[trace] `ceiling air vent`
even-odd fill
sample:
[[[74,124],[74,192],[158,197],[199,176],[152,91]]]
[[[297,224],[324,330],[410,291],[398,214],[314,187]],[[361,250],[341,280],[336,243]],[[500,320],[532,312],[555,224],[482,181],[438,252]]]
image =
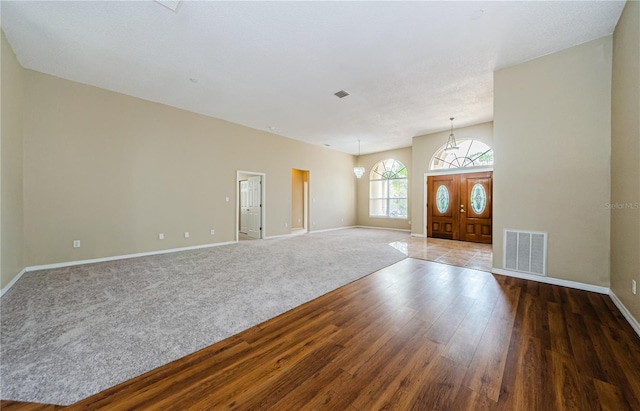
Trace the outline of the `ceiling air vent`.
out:
[[[341,90],[333,94],[340,98],[345,98],[343,97],[349,96],[349,93],[343,90]]]
[[[154,0],[159,4],[160,4],[164,6],[170,10],[177,13],[177,10],[180,4],[181,0]]]

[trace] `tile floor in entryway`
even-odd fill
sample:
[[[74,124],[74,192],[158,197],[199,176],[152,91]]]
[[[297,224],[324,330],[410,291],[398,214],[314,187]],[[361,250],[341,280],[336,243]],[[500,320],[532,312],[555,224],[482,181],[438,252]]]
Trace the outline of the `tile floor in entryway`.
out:
[[[408,257],[432,261],[457,266],[475,269],[490,272],[493,265],[493,260],[492,245],[434,238],[426,238],[412,237],[406,241],[398,241],[390,244],[395,248],[405,253]]]

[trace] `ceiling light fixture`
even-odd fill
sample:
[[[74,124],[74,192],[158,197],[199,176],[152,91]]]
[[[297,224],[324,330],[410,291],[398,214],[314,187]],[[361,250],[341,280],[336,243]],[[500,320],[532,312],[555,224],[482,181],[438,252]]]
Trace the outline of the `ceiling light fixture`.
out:
[[[450,133],[445,149],[445,151],[450,152],[448,151],[458,150],[459,148],[456,143],[455,137],[453,131],[453,122],[454,118],[452,117],[450,118],[451,122],[451,129]]]
[[[365,168],[359,165],[355,167],[354,166],[354,171],[356,178],[360,179],[364,174],[365,170]],[[360,139],[358,139],[358,157],[361,157],[360,156]],[[358,159],[358,165],[359,163],[359,158]]]

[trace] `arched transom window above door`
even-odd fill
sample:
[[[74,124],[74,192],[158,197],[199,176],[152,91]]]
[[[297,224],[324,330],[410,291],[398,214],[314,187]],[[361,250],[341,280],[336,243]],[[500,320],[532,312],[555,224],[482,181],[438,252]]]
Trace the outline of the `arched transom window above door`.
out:
[[[443,145],[435,154],[432,158],[430,165],[430,170],[459,168],[492,166],[494,162],[493,149],[483,142],[478,140],[470,139],[458,140],[458,150],[445,151],[446,145]]]

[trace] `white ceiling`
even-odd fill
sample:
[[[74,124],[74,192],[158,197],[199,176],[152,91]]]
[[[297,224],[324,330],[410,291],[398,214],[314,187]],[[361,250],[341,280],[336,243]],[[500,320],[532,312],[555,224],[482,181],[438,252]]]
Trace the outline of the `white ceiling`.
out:
[[[493,71],[613,33],[625,3],[620,1],[468,2],[431,1],[423,2],[261,2],[211,2],[183,1],[175,12],[151,0],[103,2],[21,2],[1,1],[1,25],[21,64],[27,68],[222,119],[353,154],[358,152],[358,139],[362,140],[362,154],[410,146],[414,136],[449,129],[449,117],[455,117],[455,128],[490,121],[493,117]],[[342,99],[332,95],[343,88],[352,95]]]

